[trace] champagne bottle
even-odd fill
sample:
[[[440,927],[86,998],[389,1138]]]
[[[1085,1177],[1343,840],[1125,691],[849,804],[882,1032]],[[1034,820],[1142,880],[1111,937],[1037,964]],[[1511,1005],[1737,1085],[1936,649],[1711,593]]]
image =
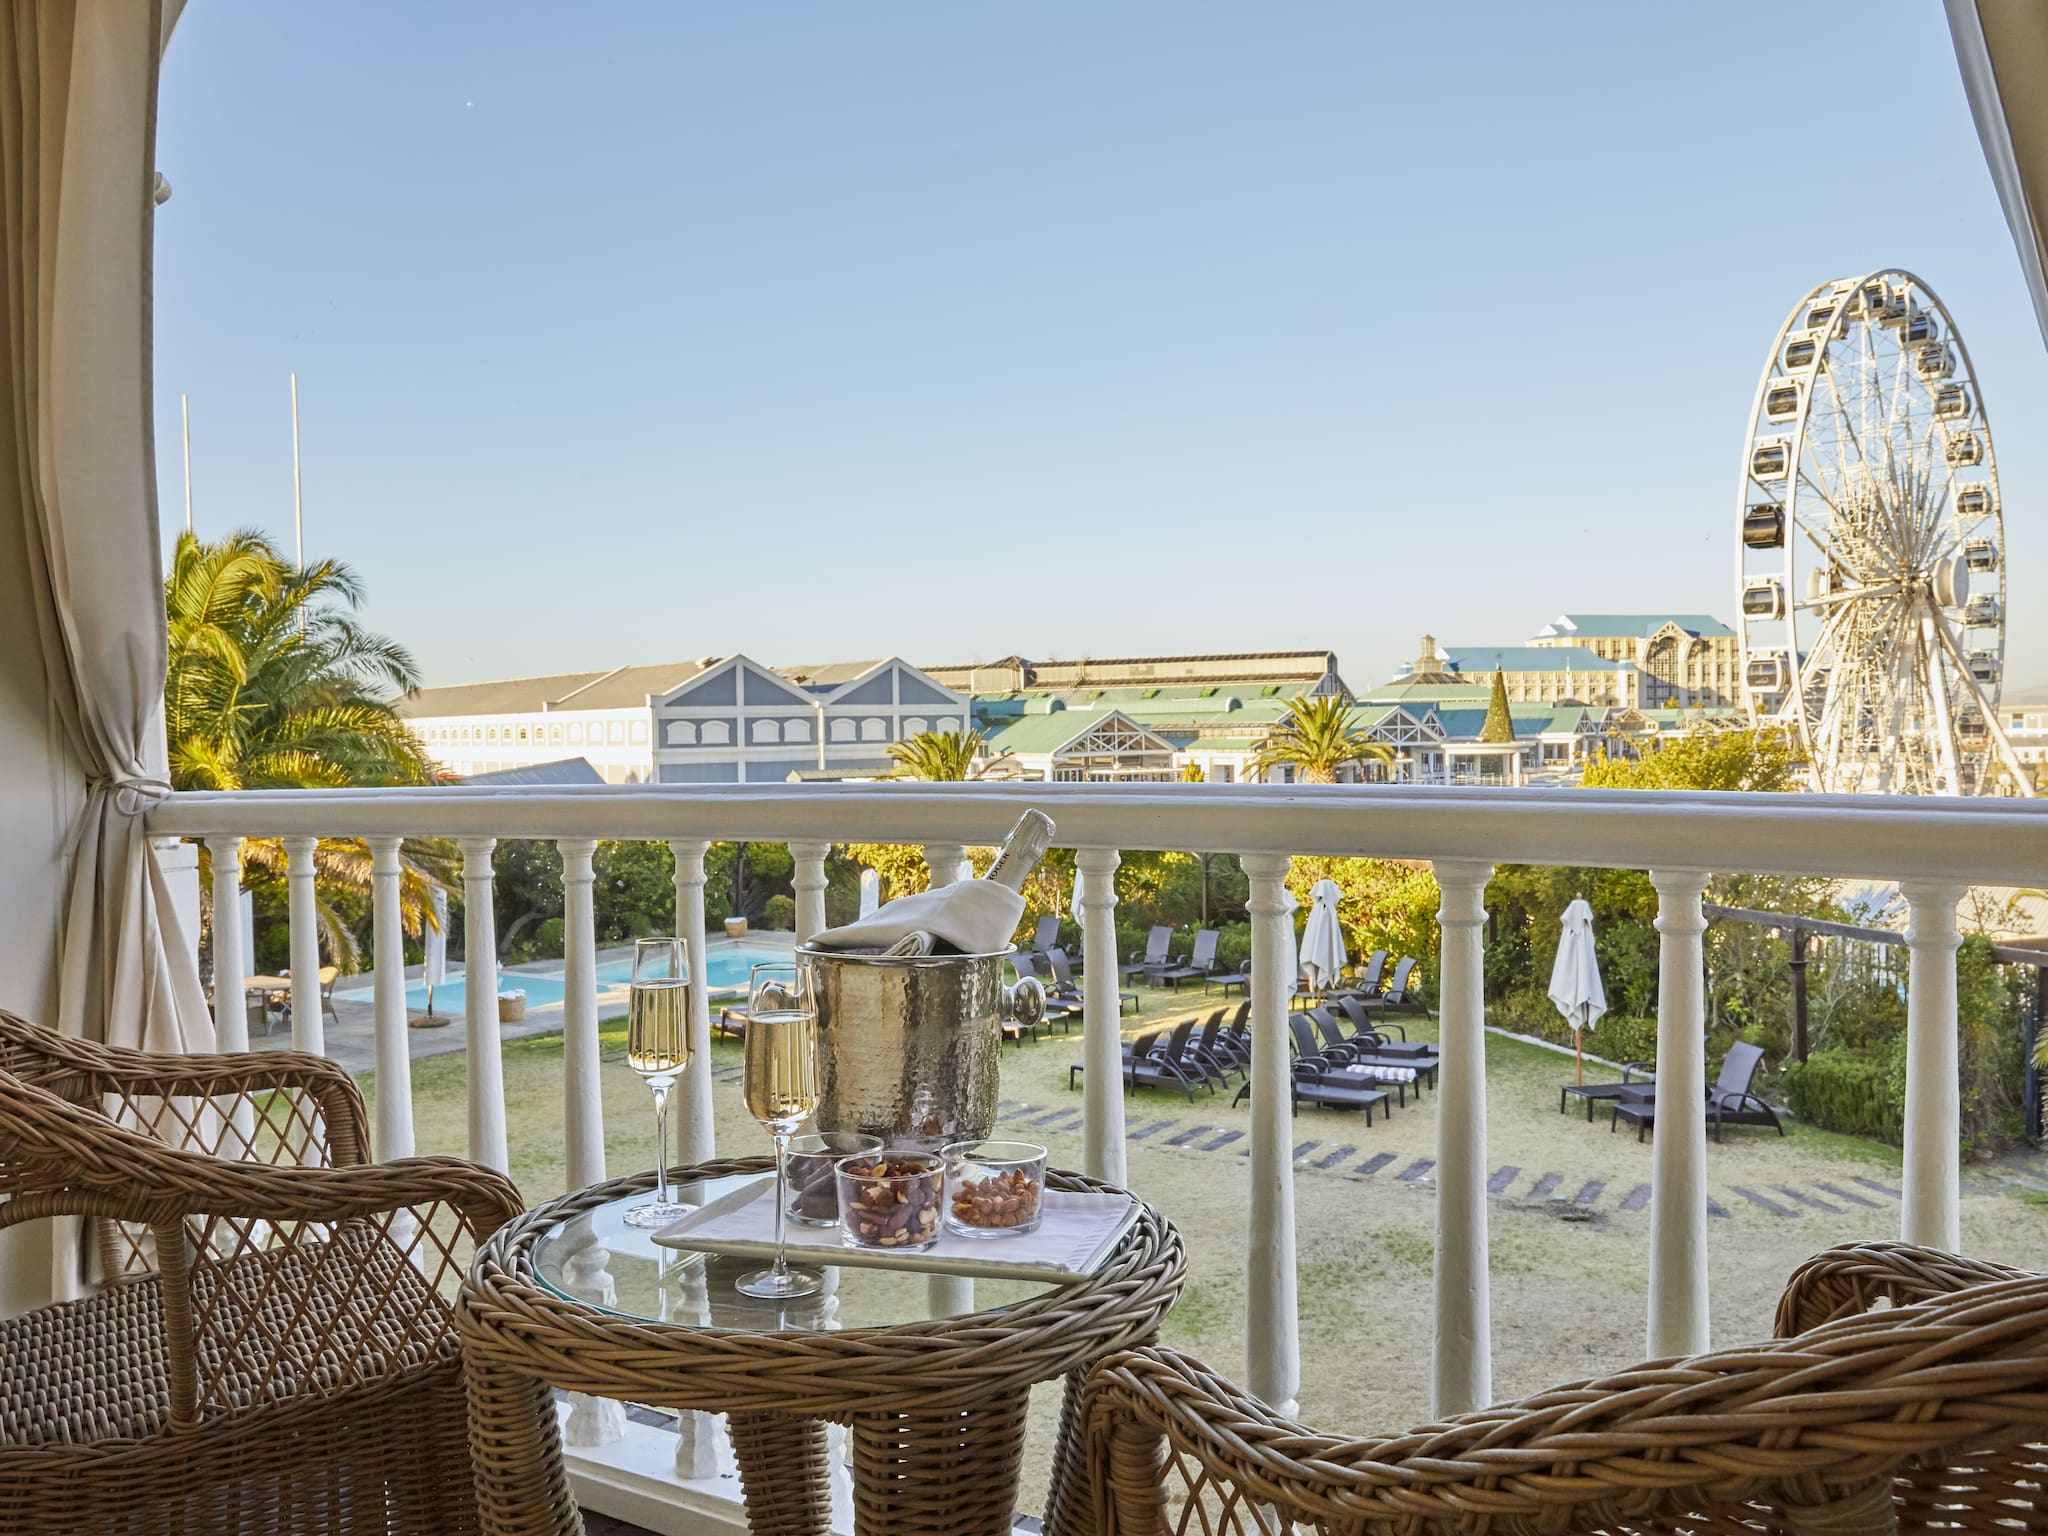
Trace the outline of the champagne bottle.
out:
[[[1051,848],[1056,829],[1051,818],[1039,810],[1027,809],[1020,817],[1004,841],[985,879],[1020,892],[1024,882]]]

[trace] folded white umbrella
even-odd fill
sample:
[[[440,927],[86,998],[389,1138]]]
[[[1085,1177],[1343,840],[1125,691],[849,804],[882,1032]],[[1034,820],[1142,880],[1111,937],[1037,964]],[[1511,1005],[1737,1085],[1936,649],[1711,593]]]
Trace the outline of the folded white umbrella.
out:
[[[1575,1046],[1579,1053],[1578,1075],[1583,1080],[1583,1068],[1581,1032],[1592,1028],[1607,1009],[1595,951],[1592,908],[1582,898],[1575,898],[1562,913],[1560,942],[1547,994],[1574,1030]]]
[[[243,966],[243,976],[257,975],[254,921],[253,892],[245,889],[240,892],[241,938]]]
[[[863,867],[860,874],[858,917],[865,918],[871,916],[879,907],[879,876],[877,870]]]
[[[1312,904],[1300,941],[1300,966],[1307,971],[1312,988],[1320,992],[1333,984],[1341,974],[1347,956],[1338,916],[1341,889],[1332,880],[1322,879],[1310,889]]]
[[[446,889],[436,883],[430,889],[430,903],[432,918],[424,934],[424,957],[423,978],[428,991],[428,1015],[432,1016],[432,996],[435,989],[445,984],[447,975],[447,948],[448,902]]]

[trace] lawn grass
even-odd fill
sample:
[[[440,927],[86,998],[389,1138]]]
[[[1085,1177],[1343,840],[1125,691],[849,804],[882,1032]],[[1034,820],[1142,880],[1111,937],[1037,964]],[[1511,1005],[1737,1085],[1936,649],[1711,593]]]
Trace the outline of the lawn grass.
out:
[[[1652,1144],[1557,1109],[1558,1086],[1572,1078],[1572,1060],[1532,1044],[1488,1036],[1488,1168],[1521,1170],[1490,1204],[1494,1396],[1508,1399],[1641,1359],[1647,1300],[1649,1212],[1620,1210],[1621,1195],[1651,1180]],[[1317,1143],[1294,1175],[1303,1419],[1359,1432],[1398,1432],[1428,1419],[1434,1188],[1426,1174],[1403,1182],[1398,1171],[1436,1156],[1437,1102],[1431,1094],[1367,1128],[1358,1114],[1303,1108],[1295,1141]],[[1897,1150],[1791,1123],[1784,1139],[1763,1128],[1736,1128],[1708,1152],[1709,1191],[1729,1214],[1707,1223],[1714,1337],[1721,1345],[1767,1336],[1782,1283],[1803,1258],[1836,1242],[1898,1236],[1897,1203],[1871,1192],[1874,1210],[1844,1204],[1840,1215],[1799,1206],[1783,1190],[1865,1178],[1898,1187]],[[1178,1224],[1188,1244],[1189,1289],[1164,1326],[1164,1341],[1242,1380],[1249,1166],[1241,1140],[1215,1152],[1164,1146],[1168,1132],[1128,1144],[1129,1185]],[[503,1047],[512,1170],[530,1202],[563,1192],[561,1038],[543,1035]],[[616,1174],[651,1165],[651,1113],[646,1088],[623,1066],[624,1020],[602,1025],[608,1168]],[[1990,1193],[1963,1196],[1963,1243],[1972,1254],[2036,1268],[2048,1228],[2048,1206]],[[465,1140],[464,1059],[458,1054],[415,1063],[413,1085],[419,1151],[462,1154]],[[1003,1096],[1048,1110],[1081,1103],[1066,1081],[1082,1050],[1076,1030],[1004,1052]],[[1231,1107],[1232,1090],[1196,1098],[1144,1089],[1126,1097],[1129,1129],[1157,1122],[1248,1131],[1250,1106]],[[745,1114],[735,1085],[714,1086],[717,1144],[724,1155],[768,1150],[768,1139]],[[1121,1021],[1126,1037],[1219,1007],[1219,1000],[1143,989],[1143,1012]],[[1035,1398],[1024,1508],[1039,1509],[1057,1403],[1049,1388]],[[1083,1153],[1079,1130],[1017,1131],[1047,1145],[1057,1166],[1079,1167]],[[1744,1187],[1799,1212],[1779,1217],[1734,1193]],[[1385,1152],[1394,1157],[1376,1176],[1356,1175],[1358,1162]],[[1358,1149],[1327,1171],[1312,1165],[1346,1143]],[[1530,1198],[1543,1174],[1560,1175],[1553,1199]],[[1410,1036],[1432,1038],[1433,1020],[1409,1016]],[[718,1042],[714,1061],[738,1064],[738,1044]],[[1572,1203],[1594,1181],[1605,1186],[1586,1206]]]

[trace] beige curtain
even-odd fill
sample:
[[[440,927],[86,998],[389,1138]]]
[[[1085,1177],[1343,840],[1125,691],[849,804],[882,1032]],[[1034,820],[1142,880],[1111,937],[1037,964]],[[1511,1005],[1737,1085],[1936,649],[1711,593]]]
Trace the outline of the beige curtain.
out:
[[[0,8],[0,218],[4,218],[4,303],[0,303],[0,495],[17,498],[49,692],[63,732],[84,769],[86,802],[73,835],[60,943],[58,1027],[68,1033],[156,1050],[210,1050],[214,1038],[193,955],[142,819],[166,790],[160,715],[166,650],[151,418],[151,257],[155,90],[165,15],[156,0],[10,0]]]
[[[1974,119],[1996,189],[2014,237],[2044,340],[2048,340],[2048,272],[2044,272],[2044,250],[2048,250],[2048,103],[2048,5],[2039,0],[1945,0],[1951,33]]]

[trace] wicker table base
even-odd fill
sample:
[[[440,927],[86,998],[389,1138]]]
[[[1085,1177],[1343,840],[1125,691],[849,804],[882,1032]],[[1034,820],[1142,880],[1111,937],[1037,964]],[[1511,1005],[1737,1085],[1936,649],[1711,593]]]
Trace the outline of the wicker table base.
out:
[[[484,1529],[496,1536],[567,1536],[582,1529],[562,1469],[550,1388],[727,1415],[752,1529],[759,1536],[820,1536],[829,1528],[829,1473],[824,1424],[850,1427],[856,1532],[868,1536],[1007,1536],[1015,1510],[1030,1386],[1063,1375],[1067,1382],[1045,1525],[1049,1536],[1075,1536],[1090,1509],[1077,1443],[1079,1384],[1092,1364],[1115,1351],[1151,1341],[1184,1282],[1179,1235],[1162,1216],[1145,1210],[1107,1263],[1089,1281],[989,1311],[883,1327],[763,1331],[646,1320],[569,1299],[538,1277],[533,1256],[544,1235],[561,1224],[653,1186],[652,1172],[593,1187],[535,1208],[481,1247],[455,1313],[469,1380],[472,1444]],[[679,1170],[678,1182],[765,1171],[770,1161],[752,1158]],[[1107,1189],[1078,1175],[1055,1173],[1048,1183],[1069,1190]]]

